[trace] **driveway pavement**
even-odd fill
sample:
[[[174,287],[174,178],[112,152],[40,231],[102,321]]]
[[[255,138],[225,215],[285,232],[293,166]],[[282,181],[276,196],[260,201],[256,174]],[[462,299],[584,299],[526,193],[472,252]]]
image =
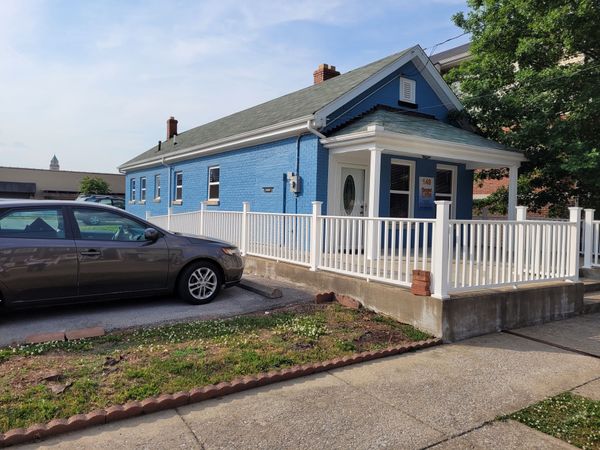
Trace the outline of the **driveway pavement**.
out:
[[[192,305],[175,297],[159,297],[114,301],[91,304],[32,309],[20,311],[10,311],[0,317],[0,347],[24,341],[25,337],[36,334],[65,331],[99,326],[108,331],[146,325],[153,325],[169,322],[223,318],[265,310],[310,300],[314,297],[309,291],[300,289],[295,285],[252,277],[255,282],[279,288],[284,295],[280,298],[270,299],[238,287],[226,288],[212,303],[205,305]]]
[[[398,448],[539,448],[570,448],[566,444],[514,422],[495,422],[497,416],[513,412],[542,399],[572,389],[600,390],[600,358],[553,346],[551,339],[546,343],[506,333],[497,333],[460,342],[370,362],[256,389],[205,402],[57,437],[25,448],[99,449],[151,448],[155,449],[194,448],[311,449],[318,448],[339,449]],[[596,330],[595,349],[600,348],[600,313],[552,324],[553,328],[568,329],[573,342],[583,339],[587,340],[592,329]],[[527,330],[521,332],[543,333],[543,326]]]

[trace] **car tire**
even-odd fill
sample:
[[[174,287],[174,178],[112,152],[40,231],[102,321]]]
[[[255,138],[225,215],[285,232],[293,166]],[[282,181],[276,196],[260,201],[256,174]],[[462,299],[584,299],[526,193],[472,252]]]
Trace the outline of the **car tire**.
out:
[[[198,305],[210,303],[220,292],[223,282],[220,268],[214,263],[207,261],[203,261],[194,263],[185,268],[178,280],[177,290],[180,297],[190,303]]]

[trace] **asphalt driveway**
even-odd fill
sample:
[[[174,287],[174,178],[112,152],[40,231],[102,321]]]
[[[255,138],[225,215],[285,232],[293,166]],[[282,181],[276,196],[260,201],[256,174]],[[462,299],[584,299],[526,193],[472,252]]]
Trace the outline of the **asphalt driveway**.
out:
[[[254,277],[251,279],[265,285],[279,288],[283,294],[281,298],[271,299],[238,287],[226,288],[212,303],[205,305],[192,305],[175,297],[159,297],[135,299],[86,304],[3,312],[0,318],[0,347],[23,342],[27,336],[44,333],[49,333],[95,327],[102,327],[107,331],[172,322],[192,320],[203,320],[229,317],[261,311],[266,311],[287,305],[309,301],[313,298],[310,292],[300,289],[294,285],[270,280],[262,280]]]

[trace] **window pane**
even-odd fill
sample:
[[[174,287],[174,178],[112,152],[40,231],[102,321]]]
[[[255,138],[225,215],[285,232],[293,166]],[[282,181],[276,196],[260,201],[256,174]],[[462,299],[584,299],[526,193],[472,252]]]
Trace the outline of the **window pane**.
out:
[[[182,187],[177,187],[176,190],[176,200],[181,200],[182,198]]]
[[[409,194],[402,194],[390,193],[390,217],[408,218],[409,214]]]
[[[436,171],[435,186],[435,192],[441,194],[451,194],[452,190],[452,170],[447,170],[439,169]]]
[[[218,199],[219,197],[219,186],[218,184],[216,185],[210,185],[209,188],[209,199]]]
[[[126,241],[144,241],[144,227],[140,224],[126,217],[106,211],[87,209],[74,209],[75,218],[80,231],[80,238],[83,240]]]
[[[45,210],[25,210],[13,211],[0,218],[0,237],[34,238],[45,239],[57,239],[65,237],[64,225],[62,212],[56,209],[49,209]]]
[[[397,164],[391,164],[391,190],[402,191],[408,191],[410,188],[410,166]]]
[[[220,174],[220,170],[218,167],[214,167],[209,169],[209,181],[210,183],[214,183],[219,182]]]
[[[181,172],[177,172],[176,175],[176,184],[177,186],[181,186],[183,181],[182,174]]]

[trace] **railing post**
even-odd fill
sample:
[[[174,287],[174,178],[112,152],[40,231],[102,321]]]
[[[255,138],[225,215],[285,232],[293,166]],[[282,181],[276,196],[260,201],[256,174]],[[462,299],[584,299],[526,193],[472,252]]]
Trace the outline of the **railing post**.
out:
[[[172,207],[170,206],[168,207],[167,216],[167,230],[170,231],[171,231],[171,225]]]
[[[241,233],[241,239],[240,248],[241,254],[245,256],[247,251],[248,233],[248,214],[250,210],[250,203],[246,201],[243,204],[242,216]]]
[[[593,223],[594,219],[595,209],[585,209],[584,230],[584,236],[583,234],[584,244],[583,248],[584,252],[584,259],[583,268],[591,269],[592,257],[593,235]]]
[[[519,224],[517,227],[516,246],[516,268],[515,281],[523,281],[523,269],[525,250],[525,230],[524,225]],[[516,221],[521,222],[525,222],[527,214],[527,206],[516,206]]]
[[[580,224],[582,207],[569,207],[569,222],[576,224],[571,229],[569,246],[568,250],[569,272],[571,274],[570,279],[576,282],[579,278],[579,246]]]
[[[202,237],[204,234],[204,228],[205,216],[204,218],[205,203],[202,201],[200,204],[200,216],[199,233]]]
[[[313,201],[312,204],[311,231],[310,229],[310,271],[316,271],[320,264],[322,243],[321,242],[321,218],[322,202],[318,201]]]
[[[151,212],[147,210],[145,212],[145,216],[146,220],[150,220],[149,219],[151,216]]]
[[[448,292],[449,254],[450,214],[451,201],[435,201],[436,207],[436,219],[434,227],[434,234],[432,255],[433,259],[431,267],[432,276],[433,292],[432,296],[436,298],[444,299],[449,297]]]

